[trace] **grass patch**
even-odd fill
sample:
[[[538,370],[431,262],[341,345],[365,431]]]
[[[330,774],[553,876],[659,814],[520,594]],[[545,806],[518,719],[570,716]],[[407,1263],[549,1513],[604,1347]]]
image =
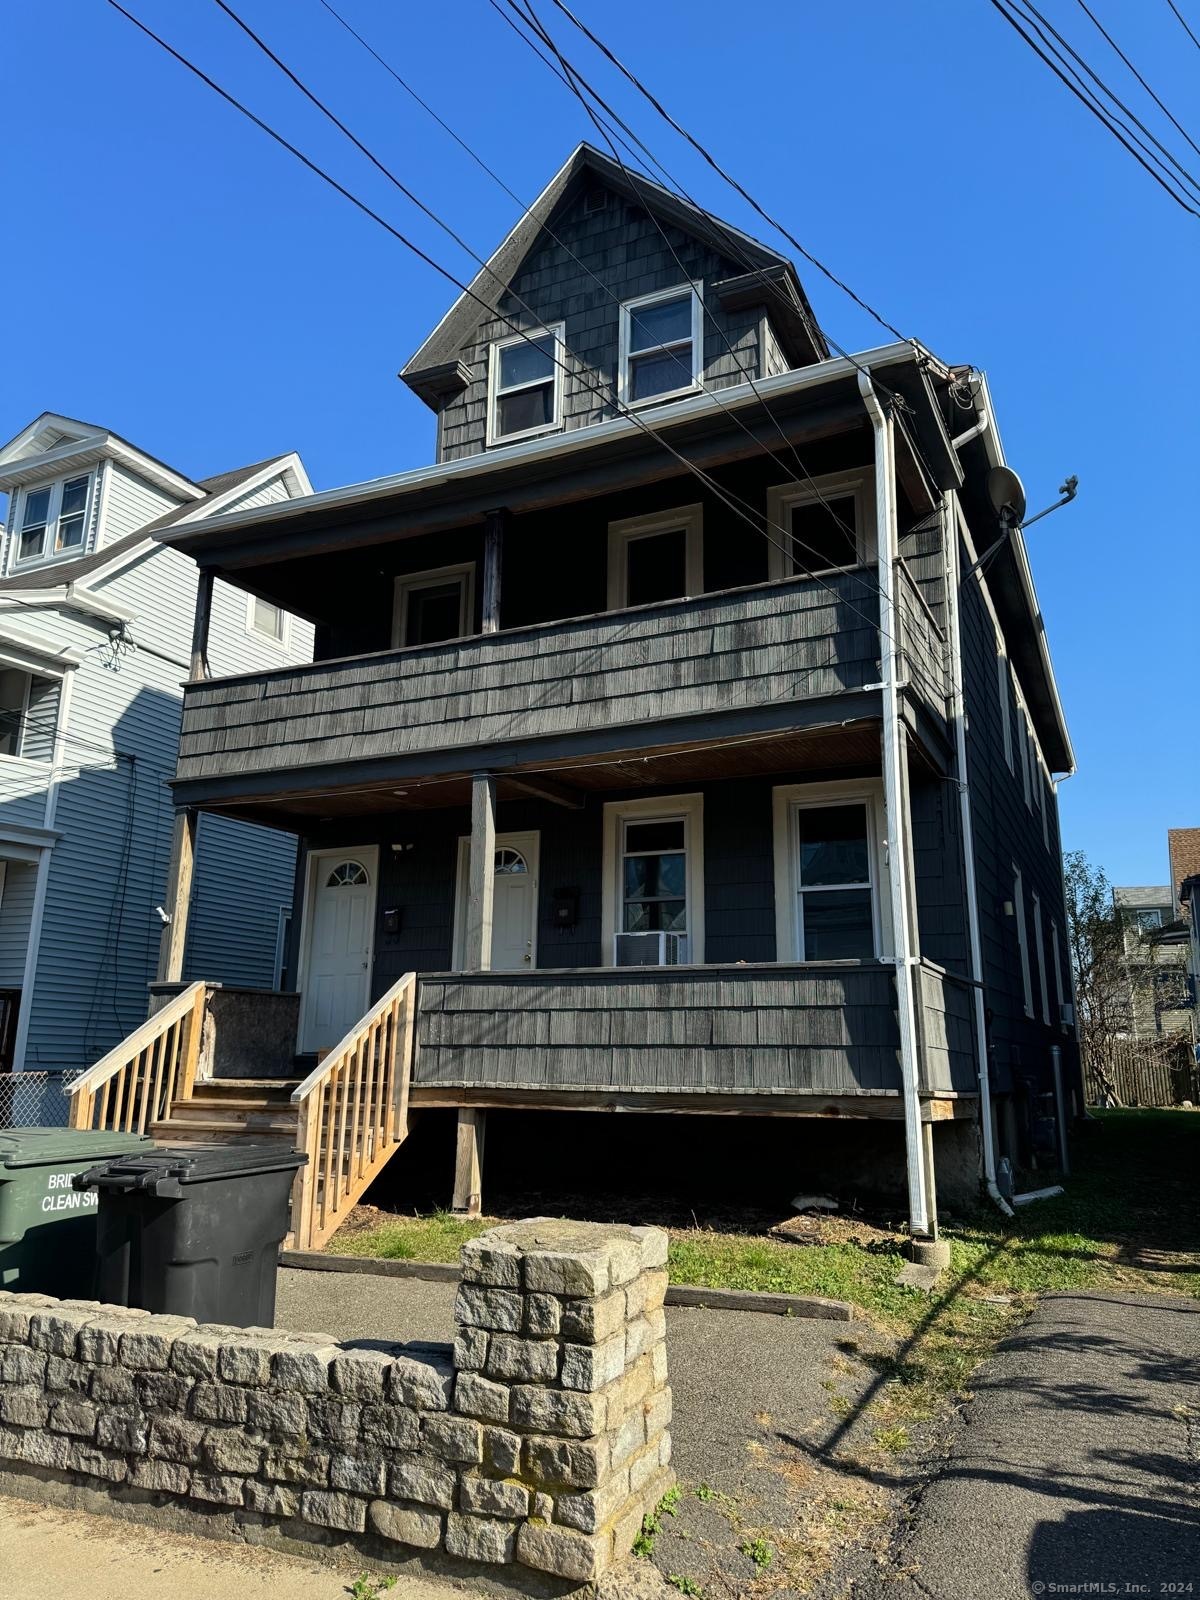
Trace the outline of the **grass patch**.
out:
[[[851,1337],[847,1349],[876,1366],[885,1385],[875,1411],[885,1435],[934,1414],[949,1393],[962,1392],[978,1362],[1023,1315],[1040,1292],[1100,1287],[1200,1295],[1200,1211],[1195,1200],[1200,1167],[1200,1114],[1186,1111],[1120,1111],[1097,1113],[1074,1140],[1074,1170],[1063,1196],[1020,1209],[1010,1222],[992,1208],[981,1209],[947,1229],[953,1260],[940,1293],[932,1297],[898,1285],[902,1240],[883,1238],[868,1249],[853,1243],[795,1245],[752,1233],[677,1226],[670,1229],[669,1273],[673,1284],[819,1295],[851,1302],[897,1340],[893,1356],[859,1356]],[[455,1261],[462,1242],[496,1224],[497,1217],[467,1220],[437,1211],[429,1216],[369,1215],[366,1225],[353,1223],[337,1233],[330,1249],[357,1256],[441,1262]],[[653,1201],[640,1209],[644,1220],[655,1220]],[[594,1214],[609,1215],[601,1199]]]

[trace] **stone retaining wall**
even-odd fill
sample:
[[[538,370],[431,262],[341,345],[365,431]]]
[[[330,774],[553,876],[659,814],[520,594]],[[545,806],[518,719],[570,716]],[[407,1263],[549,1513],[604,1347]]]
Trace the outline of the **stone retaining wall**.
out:
[[[590,1582],[628,1554],[643,1518],[672,1483],[664,1315],[666,1236],[661,1230],[539,1220],[500,1227],[463,1247],[454,1346],[340,1344],[326,1336],[195,1325],[194,1321],[83,1302],[0,1292],[0,1469],[55,1474],[86,1485],[147,1491],[148,1504],[227,1507],[288,1533],[322,1529],[473,1562],[523,1565],[578,1582]]]

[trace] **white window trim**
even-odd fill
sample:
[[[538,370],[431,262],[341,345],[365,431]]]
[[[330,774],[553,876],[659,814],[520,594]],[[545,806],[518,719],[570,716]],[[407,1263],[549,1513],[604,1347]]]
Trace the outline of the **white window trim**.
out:
[[[247,634],[257,641],[261,641],[282,652],[290,651],[291,623],[291,615],[277,603],[248,592],[245,625]],[[282,635],[278,638],[260,629],[255,623],[255,604],[259,599],[263,599],[263,603],[273,605],[280,611],[282,622]]]
[[[637,540],[682,528],[685,533],[685,578],[687,594],[680,599],[698,595],[703,592],[703,507],[699,502],[659,513],[611,521],[608,526],[608,565],[607,576],[608,606],[611,611],[628,607],[628,546]]]
[[[563,426],[563,391],[565,348],[565,323],[560,322],[526,331],[493,342],[489,345],[487,408],[485,443],[488,447],[506,445],[561,430]],[[500,353],[504,348],[546,337],[553,339],[551,384],[553,400],[553,419],[548,423],[510,433],[499,433],[496,428],[497,402],[501,394],[499,383]],[[542,386],[547,380],[541,379],[510,386],[503,394],[518,393],[525,389]]]
[[[997,633],[996,639],[997,659],[997,683],[1001,721],[1003,745],[1005,760],[1010,772],[1015,773],[1014,754],[1012,734],[1012,718],[1010,702],[1010,672],[1008,660],[1002,641]]]
[[[408,602],[411,591],[449,582],[455,579],[465,579],[460,590],[460,631],[456,638],[466,637],[473,632],[475,579],[475,565],[472,561],[443,567],[398,575],[395,580],[391,643],[393,648],[405,648],[408,622]]]
[[[19,654],[0,651],[0,670],[15,670],[25,674],[25,684],[20,723],[21,742],[23,742],[30,697],[32,676],[36,676],[58,682],[59,688],[55,724],[49,735],[50,754],[44,757],[33,757],[20,754],[0,753],[0,766],[14,767],[20,770],[31,769],[43,771],[54,767],[58,748],[64,730],[63,709],[65,671],[42,665]]]
[[[1018,866],[1013,862],[1013,905],[1020,960],[1024,1015],[1031,1020],[1034,1016],[1031,968],[1024,900],[1023,876]]]
[[[272,987],[276,992],[281,990],[284,971],[286,966],[288,942],[293,911],[291,903],[278,906]]]
[[[40,483],[23,486],[13,509],[12,522],[10,571],[25,570],[78,559],[87,553],[96,489],[96,470],[92,468],[65,474],[51,483]],[[83,511],[83,537],[79,544],[60,552],[53,549],[60,517],[63,488],[67,482],[85,477],[88,483]],[[30,493],[37,493],[50,489],[50,499],[40,554],[21,557],[20,551],[26,503]]]
[[[1017,702],[1020,722],[1019,731],[1019,748],[1023,795],[1026,807],[1032,810],[1032,784],[1030,768],[1031,744],[1028,720],[1023,704]]]
[[[887,873],[882,870],[886,857],[886,820],[882,784],[877,778],[841,782],[777,785],[772,792],[775,909],[776,929],[776,961],[792,964],[804,962],[799,916],[798,869],[794,820],[798,810],[842,804],[866,804],[871,874],[871,889],[875,959],[887,958],[892,955],[890,890]]]
[[[818,503],[823,499],[854,497],[856,508],[857,566],[875,562],[876,542],[876,518],[874,472],[869,468],[852,472],[823,475],[804,482],[787,482],[769,487],[767,493],[767,514],[771,537],[768,546],[768,572],[771,580],[853,570],[852,565],[814,569],[802,573],[788,570],[788,554],[790,547],[790,510],[797,505]]]
[[[698,392],[703,388],[704,359],[703,338],[703,282],[690,281],[622,302],[620,306],[617,401],[626,408],[636,408],[659,403]],[[631,314],[646,307],[680,298],[688,291],[691,295],[691,337],[693,377],[690,383],[640,399],[630,398],[629,366],[632,356],[642,357],[659,348],[669,351],[685,341],[661,347],[651,346],[635,352],[630,349]]]
[[[663,795],[605,804],[603,816],[602,945],[602,965],[614,967],[618,908],[623,902],[621,829],[623,822],[682,818],[685,823],[689,953],[686,965],[703,965],[705,960],[703,794]]]
[[[506,848],[517,850],[525,857],[532,885],[532,930],[530,944],[530,961],[526,970],[536,970],[538,959],[540,892],[540,830],[527,830],[519,832],[496,834],[494,842],[494,855]],[[452,970],[459,972],[465,970],[465,964],[470,872],[470,835],[460,835],[458,842],[456,862],[455,893],[452,932]]]
[[[1049,1025],[1051,1021],[1048,981],[1043,923],[1040,896],[1034,891],[1031,896],[1034,925],[1035,949],[1038,967],[1039,987],[1043,1020]]]

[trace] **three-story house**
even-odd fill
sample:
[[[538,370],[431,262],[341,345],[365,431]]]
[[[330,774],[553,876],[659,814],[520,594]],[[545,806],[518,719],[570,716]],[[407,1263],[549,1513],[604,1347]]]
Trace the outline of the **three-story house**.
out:
[[[324,1239],[426,1106],[457,1111],[456,1208],[480,1207],[483,1121],[491,1107],[832,1118],[891,1131],[879,1176],[906,1186],[913,1230],[935,1228],[935,1177],[994,1181],[998,1139],[1020,1160],[1053,1092],[1056,1059],[1069,1095],[1076,1081],[1054,780],[1074,764],[1024,547],[1011,510],[994,504],[1001,447],[983,378],[903,341],[849,356],[830,354],[790,260],[581,146],[400,374],[437,419],[434,465],[285,503],[225,512],[158,535],[201,567],[193,680],[186,686],[175,796],[179,860],[199,817],[237,818],[294,833],[303,841],[289,964],[293,1032],[268,1071],[285,1076],[293,1048],[309,1077],[274,1096],[275,1126],[313,1154],[293,1215],[302,1242]],[[209,586],[218,579],[312,623],[315,661],[222,676],[206,671]],[[175,1132],[189,1110],[175,1087]]]

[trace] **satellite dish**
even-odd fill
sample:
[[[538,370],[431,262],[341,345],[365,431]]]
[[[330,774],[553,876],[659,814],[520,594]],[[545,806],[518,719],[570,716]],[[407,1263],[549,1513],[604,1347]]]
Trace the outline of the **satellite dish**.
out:
[[[1026,509],[1026,498],[1024,488],[1017,474],[1005,466],[996,466],[989,471],[986,482],[987,492],[994,511],[1011,525],[1021,525]]]

